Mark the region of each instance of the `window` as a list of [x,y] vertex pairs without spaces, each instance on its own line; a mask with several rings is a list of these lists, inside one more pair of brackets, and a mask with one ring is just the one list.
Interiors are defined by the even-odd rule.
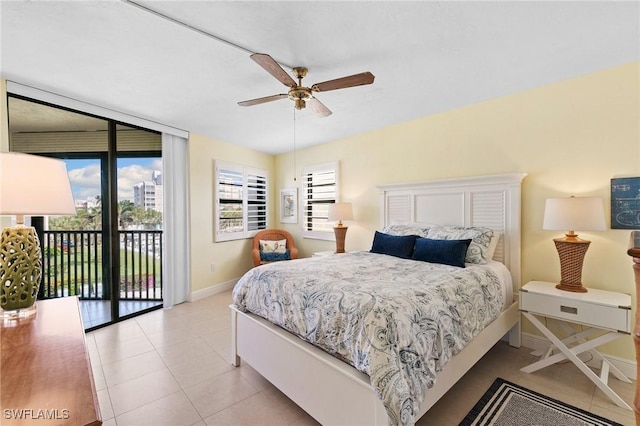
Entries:
[[338,199],[338,162],[316,165],[303,168],[302,173],[302,211],[303,237],[328,240],[334,240],[333,224],[328,222],[328,212],[329,204],[335,203]]
[[215,241],[225,241],[252,237],[258,230],[266,229],[267,221],[267,189],[268,175],[267,171],[216,161],[216,197],[217,203],[216,208]]

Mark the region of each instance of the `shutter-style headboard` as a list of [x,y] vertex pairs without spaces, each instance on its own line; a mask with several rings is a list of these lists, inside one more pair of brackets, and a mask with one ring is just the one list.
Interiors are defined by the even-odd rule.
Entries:
[[505,264],[511,272],[515,290],[520,287],[521,200],[521,182],[527,173],[512,173],[436,180],[432,181],[402,184],[378,185],[381,192],[381,226],[397,223],[414,223],[489,227],[502,234],[493,258]]

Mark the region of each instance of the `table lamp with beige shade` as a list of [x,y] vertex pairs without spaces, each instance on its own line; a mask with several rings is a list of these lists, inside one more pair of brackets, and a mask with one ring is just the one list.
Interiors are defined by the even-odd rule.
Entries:
[[348,227],[341,222],[344,220],[353,220],[353,211],[351,203],[334,203],[329,205],[328,216],[328,220],[333,222],[337,221],[339,223],[334,227],[334,231],[336,242],[336,253],[345,253],[345,238]]
[[69,215],[75,215],[76,211],[65,163],[61,160],[40,156],[11,152],[0,152],[0,216],[16,216],[16,226],[5,227],[0,236],[0,317],[7,318],[27,317],[34,314],[36,309],[35,304],[42,274],[42,256],[39,239],[33,227],[24,225],[24,216]]
[[584,257],[591,241],[579,238],[575,231],[599,231],[606,230],[606,226],[602,199],[595,197],[573,197],[551,198],[546,200],[543,225],[544,230],[562,230],[567,232],[563,238],[557,238],[553,240],[559,255],[560,260],[561,278],[560,283],[555,286],[559,289],[574,292],[588,292],[587,288],[582,285],[581,279]]

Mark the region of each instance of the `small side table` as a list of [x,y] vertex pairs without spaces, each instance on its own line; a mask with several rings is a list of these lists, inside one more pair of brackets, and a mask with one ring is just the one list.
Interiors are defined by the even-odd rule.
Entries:
[[[621,399],[608,385],[608,377],[610,372],[623,382],[632,383],[629,379],[594,348],[631,333],[631,295],[590,288],[587,293],[575,293],[557,289],[553,283],[532,280],[520,289],[520,311],[552,344],[545,350],[532,353],[541,356],[540,360],[521,369],[522,372],[531,373],[566,359],[571,361],[601,390],[618,406],[631,410],[630,406]],[[561,340],[555,335],[535,315],[559,321],[561,327],[569,336]],[[577,356],[584,352],[590,353],[594,360],[601,362],[600,376],[597,375]],[[583,325],[587,327],[584,331],[577,332],[568,323]],[[560,352],[554,354],[555,348]]]

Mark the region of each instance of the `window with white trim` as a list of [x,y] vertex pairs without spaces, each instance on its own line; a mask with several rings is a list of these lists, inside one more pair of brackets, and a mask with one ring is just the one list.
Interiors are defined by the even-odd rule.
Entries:
[[216,174],[215,192],[216,202],[215,239],[217,242],[254,237],[258,230],[266,229],[267,223],[267,203],[268,171],[251,168],[219,161],[215,161]]
[[328,223],[328,213],[329,205],[338,201],[338,178],[339,180],[338,162],[333,162],[317,165],[304,167],[302,170],[302,215],[303,237],[327,240],[334,240],[333,223]]

